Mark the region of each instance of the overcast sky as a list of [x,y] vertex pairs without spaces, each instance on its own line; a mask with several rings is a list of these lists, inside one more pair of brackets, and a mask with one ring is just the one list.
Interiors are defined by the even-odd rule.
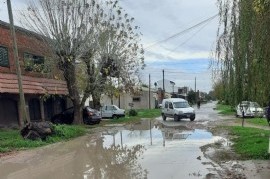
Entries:
[[[183,31],[217,14],[218,10],[216,4],[216,0],[119,0],[122,6],[130,16],[135,17],[135,24],[139,26],[142,33],[142,42],[146,51],[145,56],[146,69],[142,73],[142,78],[144,83],[148,84],[148,76],[151,75],[151,85],[153,85],[155,81],[162,79],[162,71],[164,68],[165,74],[165,78],[176,83],[178,87],[187,86],[194,89],[196,76],[198,90],[207,92],[212,89],[211,71],[209,68],[211,54],[215,47],[216,36],[218,24],[218,17],[181,35],[162,43],[157,43],[175,34]],[[25,4],[26,0],[11,0],[13,5],[15,24],[16,22],[16,13],[22,9],[26,9]],[[0,20],[8,21],[8,15],[5,0],[0,0]]]
[[218,24],[218,17],[196,28],[166,42],[151,46],[157,42],[161,41],[177,33],[187,29],[217,14],[218,11],[215,0],[119,0],[128,13],[135,18],[135,23],[139,25],[141,31],[143,34],[142,41],[146,50],[145,58],[147,67],[143,73],[143,81],[148,85],[148,75],[151,75],[152,86],[155,81],[162,79],[162,68],[165,72],[165,78],[175,82],[178,87],[187,86],[195,89],[195,76],[197,80],[197,89],[207,92],[212,89],[211,71],[209,68],[211,54],[215,48],[216,36]]

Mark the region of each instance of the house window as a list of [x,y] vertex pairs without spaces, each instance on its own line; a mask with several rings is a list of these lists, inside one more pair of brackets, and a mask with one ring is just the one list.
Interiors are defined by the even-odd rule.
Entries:
[[4,67],[8,67],[9,65],[8,53],[8,49],[5,47],[0,46],[0,66]]
[[133,97],[133,102],[140,102],[141,100],[141,98],[139,97]]
[[42,72],[44,69],[44,58],[43,56],[39,56],[32,54],[28,53],[24,53],[24,59],[25,71],[27,71]]

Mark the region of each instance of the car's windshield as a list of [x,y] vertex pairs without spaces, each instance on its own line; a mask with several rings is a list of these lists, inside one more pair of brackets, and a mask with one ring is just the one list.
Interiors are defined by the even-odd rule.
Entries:
[[175,108],[185,108],[189,107],[189,106],[188,102],[184,101],[182,102],[175,102],[173,103]]
[[117,106],[113,105],[113,108],[114,110],[118,110],[119,108]]

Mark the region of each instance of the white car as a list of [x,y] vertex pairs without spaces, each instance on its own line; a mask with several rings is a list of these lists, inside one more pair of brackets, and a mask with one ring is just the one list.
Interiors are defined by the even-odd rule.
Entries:
[[168,99],[164,99],[162,102],[162,110],[161,114],[164,121],[165,121],[167,117],[175,118],[173,119],[176,121],[178,121],[182,119],[183,118],[188,118],[192,121],[196,120],[195,119],[195,110],[191,107],[189,105],[187,101],[183,99],[179,98],[170,98]]
[[236,117],[243,117],[244,114],[244,117],[263,117],[264,113],[264,111],[259,105],[257,102],[246,101],[242,101],[241,103],[237,105],[236,110]]
[[111,118],[116,119],[120,117],[124,117],[125,115],[125,110],[123,109],[118,108],[116,105],[105,105],[101,108],[101,112],[102,118]]

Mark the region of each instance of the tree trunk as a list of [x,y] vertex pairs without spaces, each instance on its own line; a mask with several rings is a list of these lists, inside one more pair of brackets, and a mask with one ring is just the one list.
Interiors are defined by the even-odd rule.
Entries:
[[80,97],[77,83],[76,78],[76,69],[75,65],[71,64],[73,63],[68,61],[70,60],[65,60],[65,63],[61,66],[64,73],[64,76],[66,80],[70,98],[71,98],[73,104],[74,110],[74,119],[73,123],[76,124],[82,124],[82,110],[81,101]]
[[111,105],[113,105],[113,96],[110,97],[111,101]]
[[93,95],[93,94],[92,92],[93,103],[93,108],[99,110],[100,110],[101,104],[100,105],[101,94],[99,94]]
[[82,108],[80,104],[80,101],[75,101],[77,102],[73,102],[74,108],[74,119],[73,124],[80,124],[84,123],[82,121]]

